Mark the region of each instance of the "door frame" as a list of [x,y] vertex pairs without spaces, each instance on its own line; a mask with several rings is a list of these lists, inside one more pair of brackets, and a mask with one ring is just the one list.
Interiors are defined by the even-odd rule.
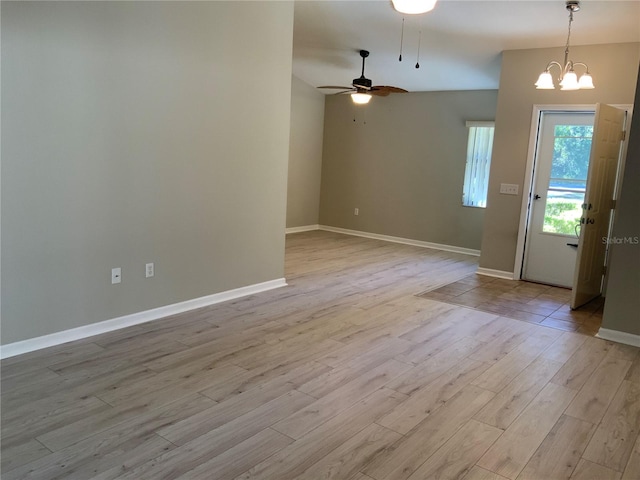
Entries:
[[[520,280],[523,272],[526,237],[531,218],[531,211],[535,163],[540,133],[542,113],[566,113],[584,112],[595,113],[596,104],[534,104],[533,107],[529,142],[525,174],[522,191],[522,199],[513,275],[513,279]],[[620,165],[618,169],[614,198],[618,200],[621,183],[624,173],[628,141],[628,134],[623,142]],[[628,127],[631,123],[633,108],[633,104],[610,104],[610,105],[626,111],[625,128],[628,132]],[[603,284],[606,288],[608,271]]]
[[[562,235],[552,233],[554,229],[547,231],[545,222],[549,197],[553,196],[550,185],[555,159],[554,155],[556,135],[554,125],[594,125],[595,111],[582,109],[578,111],[556,111],[544,110],[540,112],[538,132],[531,183],[532,188],[531,192],[532,198],[528,206],[528,216],[522,264],[521,279],[569,289],[573,281],[575,267],[576,251],[567,247],[568,242],[579,242],[572,224],[570,235],[567,231]],[[581,160],[588,165],[591,150],[587,150]],[[575,205],[578,211],[573,211],[574,217],[579,217],[582,213],[579,206],[583,200]]]

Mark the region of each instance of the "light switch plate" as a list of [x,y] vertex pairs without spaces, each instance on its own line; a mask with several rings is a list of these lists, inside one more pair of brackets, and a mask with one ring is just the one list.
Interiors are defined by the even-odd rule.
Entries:
[[501,194],[514,195],[518,195],[519,185],[517,184],[509,184],[501,183],[500,186],[500,192]]

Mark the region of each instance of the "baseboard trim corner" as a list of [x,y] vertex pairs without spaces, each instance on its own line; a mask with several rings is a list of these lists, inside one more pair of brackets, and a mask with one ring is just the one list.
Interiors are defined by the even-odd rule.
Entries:
[[481,275],[511,280],[514,280],[514,272],[496,270],[482,267],[478,267],[476,273]]
[[596,336],[597,337],[602,339],[633,346],[640,347],[640,335],[633,334],[626,332],[615,330],[600,328]]
[[455,246],[435,243],[399,237],[360,231],[341,228],[324,225],[319,225],[319,230],[321,230],[373,239],[414,246],[470,255],[475,256],[480,256],[480,251],[478,250]]
[[79,327],[0,346],[0,359],[3,359],[85,338],[152,321],[234,299],[286,286],[287,284],[285,278],[282,278],[246,286],[153,309],[135,313]]
[[310,225],[294,227],[290,227],[285,229],[285,234],[289,234],[305,232],[310,231],[319,230],[320,228],[321,227],[317,224],[313,224],[315,225]]

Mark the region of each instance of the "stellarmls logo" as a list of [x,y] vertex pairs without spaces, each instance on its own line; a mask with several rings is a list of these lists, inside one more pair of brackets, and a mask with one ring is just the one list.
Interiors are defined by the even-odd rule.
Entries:
[[636,245],[640,244],[640,237],[636,236],[631,236],[627,237],[602,237],[602,243],[610,245],[614,244],[617,245],[625,244],[630,245]]

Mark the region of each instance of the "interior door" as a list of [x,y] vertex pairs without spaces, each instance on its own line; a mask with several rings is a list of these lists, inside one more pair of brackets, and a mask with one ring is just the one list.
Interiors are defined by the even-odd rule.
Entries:
[[596,110],[585,197],[583,209],[572,292],[571,305],[572,310],[601,295],[607,248],[607,241],[610,225],[611,212],[614,206],[614,191],[621,150],[625,115],[624,111],[608,105],[598,104]]
[[535,172],[529,223],[527,231],[522,278],[531,281],[570,288],[573,282],[578,241],[578,230],[584,198],[593,130],[594,114],[593,112],[543,112],[541,118],[535,164]]

